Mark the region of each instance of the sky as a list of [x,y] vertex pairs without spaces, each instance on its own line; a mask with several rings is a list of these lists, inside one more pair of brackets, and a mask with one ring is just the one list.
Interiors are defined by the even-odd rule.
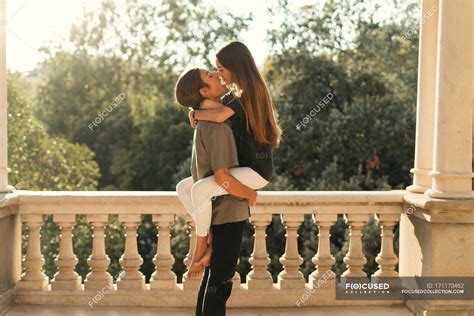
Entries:
[[[84,9],[98,9],[101,0],[6,0],[6,12],[7,68],[11,71],[29,71],[35,68],[36,64],[45,57],[38,49],[42,45],[53,42],[61,42],[68,38],[71,24],[81,17]],[[249,29],[242,35],[242,39],[250,48],[258,64],[262,65],[269,48],[265,41],[266,35],[266,28],[270,23],[266,8],[266,0],[208,0],[220,10],[231,11],[236,14],[253,13],[254,20]],[[310,3],[320,3],[325,0],[293,0],[294,5],[302,5]],[[373,0],[380,2],[388,0]]]
[[[7,68],[12,71],[31,71],[45,56],[37,50],[44,43],[63,41],[68,38],[71,24],[82,16],[83,8],[94,9],[99,8],[100,0],[6,0],[7,52]],[[219,9],[242,13],[252,11],[256,20],[250,27],[249,31],[241,37],[253,52],[258,63],[261,64],[265,58],[265,53],[268,49],[265,40],[266,31],[265,26],[268,21],[266,14],[265,1],[245,0],[233,1],[215,1],[215,6]],[[247,10],[241,8],[252,8]]]

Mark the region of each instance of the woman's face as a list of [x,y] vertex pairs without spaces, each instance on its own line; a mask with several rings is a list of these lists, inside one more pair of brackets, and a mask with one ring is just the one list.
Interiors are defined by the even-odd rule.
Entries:
[[216,57],[216,67],[220,76],[227,82],[225,83],[231,83],[233,82],[231,72],[222,66],[222,65]]

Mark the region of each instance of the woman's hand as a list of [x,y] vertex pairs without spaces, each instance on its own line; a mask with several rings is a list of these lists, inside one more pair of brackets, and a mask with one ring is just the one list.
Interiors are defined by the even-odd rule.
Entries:
[[190,124],[192,128],[196,128],[198,122],[194,117],[194,110],[192,109],[188,112],[188,116]]
[[219,102],[213,101],[209,99],[204,99],[201,103],[201,109],[210,109],[214,108],[216,103],[222,106]]

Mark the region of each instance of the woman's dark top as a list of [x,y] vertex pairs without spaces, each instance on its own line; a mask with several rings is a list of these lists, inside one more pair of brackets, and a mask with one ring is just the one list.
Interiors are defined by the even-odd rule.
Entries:
[[273,172],[273,153],[269,144],[259,144],[252,134],[247,130],[246,117],[241,103],[230,92],[222,98],[222,103],[231,109],[236,113],[229,118],[232,123],[232,129],[236,143],[239,165],[241,167],[250,167],[264,178],[269,181],[271,180]]

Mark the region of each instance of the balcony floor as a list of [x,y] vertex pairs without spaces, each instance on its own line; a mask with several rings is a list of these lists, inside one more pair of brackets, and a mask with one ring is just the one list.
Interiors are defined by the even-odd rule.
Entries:
[[[59,306],[15,305],[4,315],[9,316],[57,316],[62,315],[75,316],[97,315],[106,316],[128,316],[132,315],[143,316],[190,316],[194,315],[194,310],[186,308],[154,308],[132,307],[95,307],[71,306],[65,307]],[[340,307],[282,308],[260,308],[228,309],[228,316],[310,316],[321,316],[325,315],[340,316],[368,316],[372,315],[397,316],[411,316],[415,315],[406,307],[402,306],[338,306]]]

